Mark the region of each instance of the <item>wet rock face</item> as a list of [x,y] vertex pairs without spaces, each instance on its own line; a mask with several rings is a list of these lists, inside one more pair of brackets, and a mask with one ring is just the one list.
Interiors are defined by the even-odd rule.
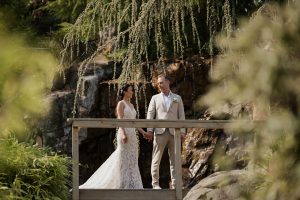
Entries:
[[[189,129],[188,132],[185,143],[183,145],[183,153],[182,157],[183,165],[183,180],[185,188],[190,188],[196,185],[199,181],[213,173],[224,170],[241,169],[245,168],[247,164],[247,155],[245,151],[245,146],[252,141],[253,137],[239,137],[233,133],[226,132],[222,129],[210,129],[197,128],[193,129]],[[237,118],[240,112],[234,112],[231,114],[222,114],[218,116],[209,116],[204,120],[227,120],[233,118]]]
[[218,140],[226,135],[220,130],[197,129],[193,129],[188,133],[184,146],[183,144],[184,152],[183,156],[184,178],[184,182],[186,187],[190,187],[196,184],[200,180],[212,172],[213,169],[211,169],[212,165],[211,160],[213,154]]
[[242,154],[244,152],[240,152],[240,146],[239,139],[227,133],[220,129],[194,129],[189,132],[185,143],[183,146],[183,171],[184,183],[185,187],[190,188],[197,184],[200,180],[213,173],[217,171],[224,170],[234,169],[239,168],[245,168],[246,162],[241,158],[237,156]]
[[67,123],[67,118],[71,116],[72,112],[74,97],[74,93],[70,91],[57,91],[48,95],[47,99],[50,103],[51,106],[50,111],[46,117],[40,121],[39,127],[41,131],[43,137],[43,141],[44,145],[52,148],[59,152],[67,153],[66,154],[71,156],[71,136],[70,131],[71,133],[71,127]]
[[[58,73],[53,81],[52,92],[48,95],[47,100],[49,100],[51,105],[50,111],[46,117],[40,122],[39,126],[43,135],[44,145],[52,148],[67,155],[71,156],[71,127],[67,122],[67,118],[72,118],[73,116],[75,93],[77,87],[78,75],[78,67],[71,67],[63,73]],[[114,73],[113,68],[114,68],[113,63],[106,61],[101,61],[92,66],[88,66],[81,80],[79,95],[75,109],[76,113],[75,114],[76,117],[88,117],[92,118],[97,117],[107,117],[105,118],[114,117],[110,114],[113,113],[111,107],[116,104],[115,95],[113,101],[108,92],[108,84],[102,86],[100,82],[112,79]],[[79,138],[81,142],[86,139],[90,133],[96,132],[93,130],[81,129]],[[120,74],[120,66],[116,71],[116,75]],[[113,104],[107,103],[111,101]]]

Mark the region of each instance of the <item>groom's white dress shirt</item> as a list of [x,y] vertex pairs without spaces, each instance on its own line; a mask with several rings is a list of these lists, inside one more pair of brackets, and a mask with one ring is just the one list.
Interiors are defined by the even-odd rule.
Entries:
[[172,102],[171,95],[171,90],[168,95],[166,95],[163,93],[162,93],[164,101],[165,107],[166,105],[166,107],[168,111]]

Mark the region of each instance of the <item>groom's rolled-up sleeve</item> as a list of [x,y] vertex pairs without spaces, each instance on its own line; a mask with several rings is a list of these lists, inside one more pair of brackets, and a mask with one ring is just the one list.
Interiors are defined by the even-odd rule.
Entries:
[[[154,97],[152,97],[150,102],[149,105],[147,115],[147,119],[154,119],[156,111],[155,101]],[[153,128],[147,128],[147,131],[149,131],[153,132]]]
[[[179,95],[180,99],[179,97],[180,101],[179,100],[178,114],[178,119],[181,120],[185,120],[185,115],[183,102],[181,97]],[[186,129],[185,128],[181,128],[181,130],[180,130],[182,133],[186,133]]]

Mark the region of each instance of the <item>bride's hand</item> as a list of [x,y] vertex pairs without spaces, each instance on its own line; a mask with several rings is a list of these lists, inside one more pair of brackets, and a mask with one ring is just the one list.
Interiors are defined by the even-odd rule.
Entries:
[[122,140],[123,145],[124,144],[127,143],[127,138],[126,134],[122,134],[122,139],[121,137]]

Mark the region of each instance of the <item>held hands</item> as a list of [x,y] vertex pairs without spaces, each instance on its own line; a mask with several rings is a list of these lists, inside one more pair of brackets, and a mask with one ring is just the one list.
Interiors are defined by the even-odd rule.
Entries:
[[153,132],[149,131],[147,133],[146,131],[143,135],[143,137],[147,140],[148,140],[149,143],[153,138]]
[[[144,132],[143,135],[143,137],[147,140],[148,140],[149,143],[152,139],[153,141],[153,132],[149,131],[148,132]],[[181,137],[181,141],[184,142],[186,138],[186,134],[182,132],[180,133]]]

